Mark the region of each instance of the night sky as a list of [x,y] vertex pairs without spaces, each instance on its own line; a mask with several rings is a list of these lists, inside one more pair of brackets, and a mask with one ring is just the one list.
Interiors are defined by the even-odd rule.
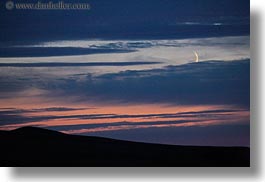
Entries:
[[[0,2],[0,130],[10,130],[25,126],[35,126],[59,131],[70,134],[78,134],[92,136],[100,136],[135,141],[180,145],[241,146],[249,146],[250,138],[250,55],[249,51],[250,29],[249,1],[243,0],[143,0],[128,1],[120,0],[90,0],[82,1],[91,5],[91,10],[5,10],[5,2]],[[195,52],[199,55],[197,63]]]

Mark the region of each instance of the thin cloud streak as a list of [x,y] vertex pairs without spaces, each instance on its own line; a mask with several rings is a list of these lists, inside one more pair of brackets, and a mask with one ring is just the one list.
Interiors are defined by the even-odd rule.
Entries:
[[[95,131],[104,131],[110,128],[114,129],[130,127],[145,128],[154,126],[159,127],[163,126],[166,127],[170,126],[175,127],[184,126],[188,126],[193,123],[191,126],[200,126],[209,121],[214,121],[213,124],[218,124],[222,123],[226,124],[237,123],[241,123],[249,118],[249,111],[241,109],[223,109],[207,110],[184,112],[169,113],[167,112],[163,113],[131,114],[109,114],[105,113],[91,114],[75,114],[71,112],[92,112],[88,107],[88,110],[78,109],[74,110],[69,108],[65,109],[59,108],[46,108],[46,110],[59,110],[59,112],[53,112],[57,115],[43,115],[43,109],[35,109],[35,111],[39,111],[39,114],[35,112],[31,113],[32,109],[23,113],[19,109],[20,114],[13,110],[13,115],[11,111],[5,110],[0,112],[1,118],[1,129],[8,130],[26,126],[39,126],[62,131],[61,130],[65,131],[65,129],[77,131],[81,128],[86,128],[86,132]],[[93,109],[94,111],[98,109]],[[192,110],[191,106],[190,110]]]
[[[93,128],[86,129],[72,130],[67,130],[61,131],[61,132],[69,134],[87,134],[96,132],[115,131],[124,130],[139,129],[154,128],[158,128],[177,127],[203,127],[217,125],[222,125],[227,124],[227,121],[211,120],[213,121],[199,121],[193,122],[195,121],[190,122],[186,122],[180,123],[182,122],[175,124],[173,121],[172,124],[161,124],[163,123],[156,124],[152,124],[148,125],[144,124],[140,125],[126,125],[112,126]],[[234,121],[230,121],[229,124],[233,124],[239,121],[236,120]]]
[[87,67],[110,66],[127,66],[144,65],[159,64],[162,62],[147,62],[139,61],[137,62],[96,62],[80,63],[58,62],[44,63],[46,62],[36,63],[0,63],[0,67],[16,67],[21,68],[26,67],[30,68],[33,67],[37,68],[46,67]]

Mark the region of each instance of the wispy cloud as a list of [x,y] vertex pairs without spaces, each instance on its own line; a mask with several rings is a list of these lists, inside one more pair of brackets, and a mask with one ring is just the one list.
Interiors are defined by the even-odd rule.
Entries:
[[162,113],[132,114],[103,113],[93,114],[80,114],[72,113],[77,111],[85,113],[92,112],[90,109],[66,108],[46,108],[42,109],[26,110],[4,109],[0,111],[1,120],[1,129],[10,129],[25,126],[41,126],[59,130],[73,130],[75,131],[80,130],[88,132],[92,132],[101,130],[104,131],[111,127],[114,130],[119,130],[119,128],[128,128],[135,127],[139,128],[148,127],[166,127],[195,126],[216,124],[225,123],[241,122],[247,118],[249,111],[240,109],[226,109],[194,111],[190,112]]
[[[170,66],[160,69],[156,69],[137,71],[123,71],[123,72],[93,76],[91,74],[71,75],[62,79],[56,76],[44,75],[39,75],[34,78],[25,76],[21,79],[13,76],[0,78],[0,91],[4,95],[10,93],[7,91],[18,92],[29,89],[36,88],[41,90],[45,90],[44,97],[58,99],[64,97],[71,98],[77,98],[76,102],[89,100],[89,102],[110,102],[133,103],[161,103],[194,105],[195,104],[205,105],[210,104],[230,104],[243,106],[249,109],[250,83],[250,60],[242,60],[240,61],[231,61],[227,62],[221,61],[213,61],[188,64],[177,66]],[[14,92],[11,96],[14,96]]]
[[161,62],[144,62],[141,61],[137,62],[99,62],[81,63],[69,63],[59,62],[41,63],[0,63],[0,67],[81,67],[104,66],[126,66],[143,65],[154,64],[158,64]]

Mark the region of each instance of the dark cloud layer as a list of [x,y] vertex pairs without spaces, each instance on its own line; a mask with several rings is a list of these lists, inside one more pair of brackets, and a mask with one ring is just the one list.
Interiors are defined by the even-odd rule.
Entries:
[[91,48],[87,48],[67,47],[0,47],[0,57],[43,57],[58,56],[79,55],[97,54],[114,53],[125,53],[134,52],[134,50],[104,48],[100,49]]
[[170,66],[163,69],[140,71],[127,71],[116,74],[107,74],[97,77],[91,77],[89,74],[86,80],[81,82],[75,81],[64,82],[61,87],[66,95],[83,95],[83,99],[92,98],[97,101],[116,101],[132,103],[160,103],[183,104],[225,104],[240,105],[249,108],[250,82],[250,60],[242,60],[240,61],[232,61],[228,62],[220,61],[212,61],[188,64],[177,66]]
[[[93,39],[97,38],[112,39],[142,39],[146,38],[157,39],[164,39],[170,37],[180,38],[195,37],[221,36],[249,34],[249,0],[223,0],[219,1],[205,0],[138,0],[131,1],[117,0],[108,1],[110,0],[79,0],[78,2],[90,3],[92,9],[88,11],[64,11],[58,10],[34,11],[28,11],[18,10],[10,11],[3,8],[0,15],[1,28],[0,41],[24,41],[84,39]],[[187,25],[182,22],[195,22],[200,24]],[[0,7],[4,7],[6,1],[0,1]],[[220,26],[216,26],[212,23],[223,23],[224,25]],[[37,3],[39,0],[31,0],[30,3]],[[75,2],[70,0],[69,2]]]
[[90,74],[84,75],[74,75],[62,78],[38,75],[34,77],[26,76],[22,79],[15,77],[0,77],[0,90],[3,96],[11,92],[17,92],[34,88],[46,90],[49,94],[44,97],[60,98],[78,96],[75,102],[83,101],[98,102],[145,103],[157,103],[180,104],[194,105],[199,104],[203,105],[206,104],[226,104],[243,106],[249,109],[250,97],[250,60],[240,60],[238,61],[211,61],[187,64],[178,66],[170,66],[160,69],[156,69],[140,71],[125,71],[113,74],[106,74],[94,77]]
[[103,66],[129,66],[142,65],[155,64],[159,64],[159,62],[147,62],[140,61],[136,62],[98,62],[80,63],[72,63],[62,62],[42,63],[0,63],[0,67],[80,67]]

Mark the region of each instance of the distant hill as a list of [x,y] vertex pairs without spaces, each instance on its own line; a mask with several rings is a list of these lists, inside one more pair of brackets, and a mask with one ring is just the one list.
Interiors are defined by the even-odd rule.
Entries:
[[191,166],[214,167],[246,167],[250,166],[250,149],[245,147],[210,147],[188,146],[176,146],[156,144],[139,143],[96,137],[69,135],[54,131],[43,129],[30,127],[26,127],[11,131],[0,131],[0,143],[1,149],[0,162],[1,166],[54,166],[58,167],[67,166],[86,166],[90,167],[105,166],[115,167],[122,166],[138,166],[145,167],[166,166],[187,167]]

